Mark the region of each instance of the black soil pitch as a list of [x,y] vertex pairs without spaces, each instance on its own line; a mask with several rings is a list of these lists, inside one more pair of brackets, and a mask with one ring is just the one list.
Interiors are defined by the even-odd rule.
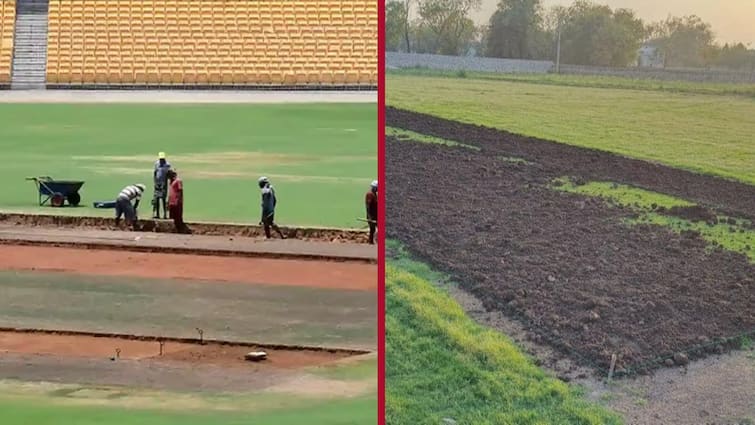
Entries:
[[[482,300],[486,309],[501,311],[525,324],[534,341],[547,343],[576,362],[606,372],[613,353],[618,355],[618,371],[641,371],[661,364],[675,353],[697,345],[755,330],[755,268],[744,255],[718,250],[710,251],[696,233],[688,232],[680,235],[658,226],[627,226],[621,221],[634,213],[593,198],[547,189],[552,178],[567,175],[584,180],[610,180],[684,198],[741,217],[751,217],[755,207],[755,187],[605,153],[388,108],[387,125],[481,147],[481,151],[386,138],[387,236],[402,241],[416,257],[451,275],[462,287]],[[502,156],[525,158],[531,165],[501,161]],[[692,357],[706,355],[705,349],[689,353]],[[712,342],[710,352],[722,349]]]

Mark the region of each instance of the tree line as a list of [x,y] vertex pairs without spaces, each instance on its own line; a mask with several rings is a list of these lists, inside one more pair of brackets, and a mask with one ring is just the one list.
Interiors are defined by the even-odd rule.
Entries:
[[718,67],[736,69],[755,69],[755,51],[740,43],[719,45],[716,41],[712,26],[697,16],[671,17],[658,22],[645,22],[631,9],[615,9],[586,0],[577,0],[569,6],[555,6],[545,10],[541,0],[501,0],[487,24],[476,26],[469,14],[481,6],[481,0],[386,0],[386,50],[451,55],[472,55],[502,58],[553,60],[559,47],[561,62],[576,65],[623,67],[637,65],[640,53],[655,66],[672,67]]

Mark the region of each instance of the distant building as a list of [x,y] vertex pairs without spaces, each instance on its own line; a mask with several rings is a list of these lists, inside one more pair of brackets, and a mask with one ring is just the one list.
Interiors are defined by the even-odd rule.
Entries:
[[651,68],[663,68],[664,66],[665,59],[661,50],[659,47],[651,43],[644,43],[638,51],[638,67]]

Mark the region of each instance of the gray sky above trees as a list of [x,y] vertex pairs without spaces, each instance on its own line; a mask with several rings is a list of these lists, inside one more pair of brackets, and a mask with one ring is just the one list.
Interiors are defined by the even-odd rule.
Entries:
[[[665,19],[669,14],[679,16],[695,14],[711,24],[719,42],[736,42],[751,43],[751,48],[755,48],[755,0],[593,0],[599,4],[606,4],[614,8],[629,8],[635,10],[639,16],[647,22]],[[483,0],[483,5],[479,11],[473,14],[473,18],[477,23],[487,22],[498,4],[498,0]],[[570,5],[573,0],[544,0],[544,6],[549,7],[557,4]]]

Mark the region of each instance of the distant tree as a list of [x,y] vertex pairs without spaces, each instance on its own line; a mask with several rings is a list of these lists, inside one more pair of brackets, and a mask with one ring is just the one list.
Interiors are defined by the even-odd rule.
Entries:
[[595,4],[585,0],[577,0],[573,5],[569,7],[561,17],[562,21],[560,26],[562,34],[562,62],[576,64],[623,67],[633,63],[636,59],[638,50],[645,35],[646,29],[641,19],[635,16],[634,12],[628,9],[619,9],[614,11],[608,6]]
[[626,66],[633,63],[637,60],[638,51],[642,41],[645,37],[645,26],[642,20],[635,15],[635,12],[629,9],[616,9],[613,14],[613,23],[610,30],[612,36],[611,43],[612,51],[605,56],[610,57],[609,61],[612,66]]
[[386,9],[385,18],[385,33],[386,51],[398,51],[401,49],[406,30],[406,27],[404,2],[400,0],[389,0],[385,5]]
[[670,17],[663,21],[652,24],[648,28],[650,36],[653,42],[662,52],[665,58],[665,65],[669,67],[702,67],[712,62],[715,55],[714,34],[710,25],[696,15],[681,17]]
[[755,50],[750,50],[742,43],[738,43],[732,45],[726,44],[721,48],[717,50],[716,56],[713,62],[715,66],[733,69],[751,69],[755,70]]
[[542,41],[544,37],[542,26],[543,22],[543,10],[541,0],[500,0],[497,9],[490,18],[489,28],[485,52],[486,56],[506,58],[520,58],[529,59],[539,57],[542,53]]
[[478,9],[482,0],[418,0],[419,32],[423,37],[428,32],[434,37],[434,41],[428,40],[424,41],[432,45],[433,53],[452,55],[457,55],[465,53],[464,49],[476,39],[476,29],[474,23],[468,16],[470,11]]

